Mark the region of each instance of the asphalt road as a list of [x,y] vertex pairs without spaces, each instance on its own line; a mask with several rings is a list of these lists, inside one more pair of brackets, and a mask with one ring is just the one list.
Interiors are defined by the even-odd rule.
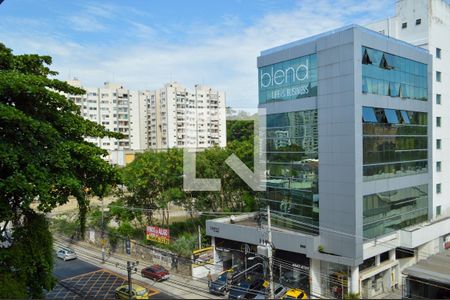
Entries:
[[72,260],[64,261],[58,258],[54,254],[54,275],[60,280],[68,278],[95,271],[99,270],[100,268],[84,261],[79,258]]
[[[90,276],[83,274],[88,274],[94,272],[102,272],[100,267],[94,265],[83,260],[79,258],[73,260],[67,261],[63,261],[55,256],[54,273],[58,280],[68,283],[72,282],[71,278],[76,277],[77,279],[77,285],[85,284],[85,281],[92,280]],[[49,298],[70,299],[75,299],[74,294],[69,292],[66,295],[64,292],[56,293],[56,297],[55,295],[56,289],[60,289],[64,290],[64,288],[58,285],[53,293],[49,294]],[[167,294],[163,292],[159,292],[159,293],[150,297],[150,299],[174,299],[174,296]],[[98,293],[99,298],[103,298]],[[107,288],[106,286],[103,288]]]

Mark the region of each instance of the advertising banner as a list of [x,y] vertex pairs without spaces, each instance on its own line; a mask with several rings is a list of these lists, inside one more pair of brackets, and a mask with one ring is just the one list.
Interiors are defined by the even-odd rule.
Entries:
[[147,226],[146,231],[146,236],[147,240],[149,240],[164,244],[169,244],[170,242],[170,233],[169,229],[162,228],[155,226]]

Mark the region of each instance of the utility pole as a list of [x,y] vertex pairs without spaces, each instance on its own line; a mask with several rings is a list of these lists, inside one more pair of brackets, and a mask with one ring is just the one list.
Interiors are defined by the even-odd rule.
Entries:
[[102,263],[105,263],[105,249],[104,232],[104,206],[103,197],[101,197],[101,238],[102,250],[101,248],[102,254]]
[[198,225],[198,246],[199,248],[197,249],[201,249],[202,248],[202,244],[201,242],[202,238],[201,231],[201,227],[202,226]]
[[268,228],[268,249],[269,269],[269,297],[270,299],[274,299],[274,293],[273,272],[273,262],[272,243],[271,222],[270,211],[270,207],[268,204],[267,208]]
[[[140,261],[133,262],[127,261],[127,265],[128,281],[128,290],[129,300],[133,299],[132,298],[132,283],[131,272],[135,269],[136,272],[138,270],[134,268],[140,263],[138,262]],[[131,253],[131,243],[129,237],[127,237],[127,239],[125,241],[125,246],[127,255],[130,255]]]
[[132,279],[131,275],[134,268],[136,271],[135,267],[140,263],[138,261],[134,262],[127,261],[127,265],[128,281],[128,299],[131,300],[133,295],[132,294]]
[[129,261],[127,261],[127,265],[128,281],[128,295],[129,300],[133,299],[132,298],[132,286],[131,277],[132,267],[132,263]]

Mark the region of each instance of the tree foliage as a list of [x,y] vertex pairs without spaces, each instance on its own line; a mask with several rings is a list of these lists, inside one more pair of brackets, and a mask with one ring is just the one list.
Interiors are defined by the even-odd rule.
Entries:
[[153,212],[160,209],[163,213],[163,225],[169,225],[169,212],[168,208],[170,203],[180,206],[190,212],[199,211],[251,211],[254,207],[254,193],[238,175],[229,167],[225,164],[225,160],[233,153],[243,160],[249,168],[253,168],[253,140],[232,141],[226,148],[213,147],[197,153],[196,162],[197,178],[216,178],[221,179],[221,190],[216,192],[203,192],[199,191],[189,192],[183,190],[183,152],[177,148],[159,152],[149,151],[138,155],[134,161],[123,169],[123,181],[129,193],[124,199],[128,206],[144,208],[149,221],[152,222]]
[[231,143],[237,141],[253,141],[254,131],[254,121],[252,120],[228,120],[226,121],[227,129],[227,139],[228,143]]
[[[83,90],[51,77],[57,73],[50,70],[51,57],[35,55],[15,55],[0,42],[0,208],[0,238],[5,239],[6,226],[12,224],[14,232],[11,249],[18,249],[16,259],[0,260],[0,274],[7,274],[9,284],[15,282],[19,286],[25,282],[28,296],[40,297],[42,288],[51,288],[52,282],[51,267],[52,263],[51,248],[43,241],[33,240],[41,237],[33,233],[33,227],[42,217],[30,208],[31,202],[37,202],[39,212],[49,212],[57,206],[66,203],[70,195],[77,197],[80,213],[80,231],[83,235],[89,195],[103,196],[109,184],[113,184],[118,180],[117,171],[101,158],[107,152],[85,141],[85,137],[113,137],[120,138],[119,134],[106,131],[101,125],[83,119],[76,105],[66,98],[66,94],[84,94]],[[25,240],[33,247],[33,252],[19,251]],[[39,227],[43,234],[48,234],[48,225],[41,222]],[[28,258],[29,255],[35,255],[33,264]],[[24,263],[32,263],[29,268],[24,268]],[[8,295],[12,297],[16,294],[0,294],[0,297]]]

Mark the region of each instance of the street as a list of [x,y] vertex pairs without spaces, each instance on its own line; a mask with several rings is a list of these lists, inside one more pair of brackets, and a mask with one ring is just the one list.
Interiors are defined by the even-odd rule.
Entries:
[[54,269],[54,275],[59,279],[57,280],[62,280],[67,278],[72,277],[91,272],[99,270],[100,268],[84,261],[81,259],[79,259],[64,261],[58,258],[54,254],[54,260],[55,264]]
[[[126,269],[126,257],[115,255],[107,258],[106,262],[102,265],[101,258],[101,252],[97,249],[84,245],[69,244],[66,242],[55,240],[55,248],[62,246],[69,247],[75,251],[78,257],[77,259],[69,261],[64,261],[55,257],[55,262],[54,273],[60,283],[53,291],[46,295],[48,299],[78,299],[84,297],[100,299],[110,299],[114,297],[114,290],[119,286],[126,283],[127,272]],[[176,274],[172,274],[169,280],[161,282],[155,282],[140,275],[140,269],[144,267],[144,261],[137,267],[137,272],[133,272],[132,277],[133,282],[142,285],[151,290],[150,299],[172,299],[176,298],[195,299],[200,299],[217,298],[208,293],[207,285],[202,281],[193,280],[192,278],[186,278]]]

